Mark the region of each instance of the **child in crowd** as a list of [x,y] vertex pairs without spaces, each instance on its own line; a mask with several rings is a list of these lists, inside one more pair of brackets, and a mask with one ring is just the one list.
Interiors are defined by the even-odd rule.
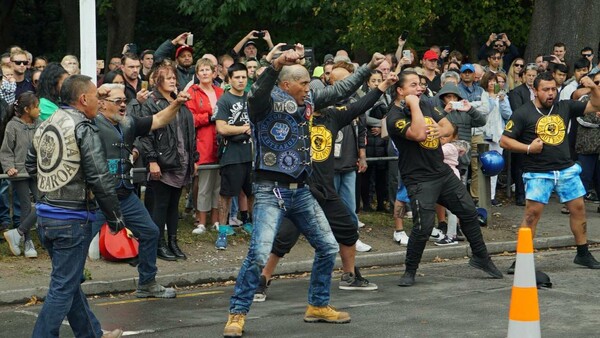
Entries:
[[0,97],[9,105],[15,103],[16,81],[14,75],[14,71],[10,65],[4,65],[4,63],[1,67],[2,75],[2,81],[0,87]]
[[[10,177],[14,177],[21,173],[26,173],[25,166],[25,159],[36,129],[40,123],[38,119],[40,114],[39,101],[35,94],[31,92],[25,92],[19,96],[12,106],[13,117],[6,125],[5,136],[0,149],[0,162],[5,173]],[[12,187],[19,199],[21,207],[21,217],[22,221],[19,227],[4,232],[4,236],[12,253],[18,257],[21,253],[20,244],[24,236],[24,256],[30,258],[37,258],[37,252],[30,237],[29,232],[37,220],[36,211],[31,205],[30,194],[37,202],[38,192],[35,176],[25,178],[12,178],[11,183]]]
[[[444,156],[444,163],[450,166],[454,174],[460,179],[460,173],[457,167],[459,163],[459,157],[470,151],[470,146],[468,142],[462,140],[458,140],[458,127],[453,124],[454,128],[453,134],[447,137],[441,137],[442,149]],[[447,211],[448,227],[446,236],[433,244],[440,246],[458,245],[456,238],[457,232],[457,217],[448,210]]]

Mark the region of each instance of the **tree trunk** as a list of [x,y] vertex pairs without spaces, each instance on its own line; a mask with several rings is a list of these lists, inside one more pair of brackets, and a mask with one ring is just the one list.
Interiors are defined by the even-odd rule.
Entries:
[[138,1],[136,0],[113,0],[113,7],[106,12],[106,20],[108,31],[107,41],[106,60],[107,66],[110,59],[113,55],[121,55],[123,48],[125,44],[134,42],[134,26],[136,18],[137,5]]
[[66,54],[71,54],[76,55],[79,59],[80,53],[80,32],[79,9],[79,0],[59,0],[61,10],[63,19],[65,25],[66,39]]
[[580,58],[580,50],[586,46],[592,47],[597,55],[600,34],[600,25],[597,20],[600,15],[600,8],[596,0],[535,0],[534,9],[525,56],[527,62],[533,62],[537,54],[550,55],[555,42],[565,42],[567,53],[565,59],[571,67],[576,59]]

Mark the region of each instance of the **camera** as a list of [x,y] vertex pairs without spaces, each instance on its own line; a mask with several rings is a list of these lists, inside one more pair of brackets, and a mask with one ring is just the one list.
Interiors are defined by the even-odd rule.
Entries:
[[263,31],[259,31],[253,34],[253,35],[258,38],[264,38],[265,34],[265,32]]
[[553,62],[554,58],[553,56],[543,56],[542,60],[548,62]]
[[455,110],[464,109],[464,103],[461,101],[457,102],[451,102],[452,109]]
[[497,38],[498,40],[502,40],[505,36],[505,34],[503,33],[499,33],[501,34],[497,34]]

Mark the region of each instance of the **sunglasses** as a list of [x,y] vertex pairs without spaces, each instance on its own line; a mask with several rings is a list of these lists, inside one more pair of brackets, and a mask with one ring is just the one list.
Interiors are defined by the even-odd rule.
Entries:
[[126,98],[123,98],[119,99],[105,99],[103,100],[111,102],[117,105],[126,104]]
[[495,44],[494,47],[504,47],[504,45],[502,44]]
[[26,61],[17,60],[15,61],[11,61],[17,65],[28,65],[29,63],[29,62],[25,60]]
[[491,59],[495,60],[499,60],[502,58],[500,57],[491,57]]
[[514,67],[519,67],[520,68],[524,67],[524,64],[514,64]]
[[528,65],[527,63],[526,70],[538,70],[538,67],[536,63],[529,63]]
[[584,57],[591,57],[595,54],[580,54]]

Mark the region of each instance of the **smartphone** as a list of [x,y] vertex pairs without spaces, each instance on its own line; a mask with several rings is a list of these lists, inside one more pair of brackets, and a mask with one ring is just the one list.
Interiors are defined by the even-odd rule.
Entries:
[[193,36],[194,38],[193,33],[192,35],[191,33],[187,35],[186,41],[186,45],[191,46],[193,46]]
[[265,32],[263,31],[259,31],[255,33],[254,32],[254,36],[258,38],[263,38],[265,36]]
[[148,81],[142,81],[141,84],[141,89],[144,90],[148,90],[148,85],[149,85]]
[[132,53],[137,55],[138,53],[137,45],[134,43],[130,43],[128,44],[127,45],[127,51],[128,53]]
[[97,60],[96,63],[97,66],[95,67],[98,69],[104,69],[105,65],[104,64],[104,60]]
[[410,60],[412,56],[411,51],[409,50],[403,50],[402,53],[403,58],[406,58]]
[[553,56],[543,56],[543,60],[542,58],[543,61],[551,62],[555,59],[554,58]]
[[497,39],[501,40],[502,39],[503,39],[505,35],[504,33],[499,33],[501,34],[497,34]]
[[444,46],[440,49],[443,51],[445,50],[449,51],[450,50],[450,46]]
[[455,110],[464,109],[464,105],[462,101],[458,101],[460,102],[451,102],[452,108],[453,109]]
[[500,92],[501,88],[499,84],[495,84],[494,87],[494,93],[497,94]]
[[404,30],[400,36],[400,39],[406,41],[407,38],[409,34],[409,31],[405,30]]
[[287,44],[283,46],[279,49],[282,51],[291,50],[295,49],[295,48],[294,44]]

